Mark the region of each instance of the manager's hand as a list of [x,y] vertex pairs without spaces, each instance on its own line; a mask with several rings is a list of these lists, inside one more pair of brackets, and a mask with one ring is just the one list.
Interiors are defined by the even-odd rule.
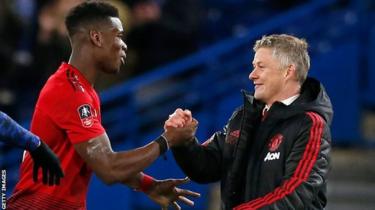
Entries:
[[184,127],[167,126],[169,120],[170,121],[174,119],[172,118],[171,118],[166,121],[164,128],[165,128],[163,135],[166,139],[167,140],[170,147],[180,146],[193,140],[194,140],[195,134],[198,126],[198,122],[196,119],[192,118],[191,122],[188,123],[184,125]]

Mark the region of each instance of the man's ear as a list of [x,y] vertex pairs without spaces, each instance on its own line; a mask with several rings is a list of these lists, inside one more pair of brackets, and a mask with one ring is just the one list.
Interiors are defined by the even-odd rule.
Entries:
[[290,64],[287,68],[286,72],[285,73],[285,77],[293,78],[297,78],[297,75],[296,68],[295,64]]
[[90,40],[94,45],[98,47],[102,47],[103,43],[103,38],[101,33],[95,30],[90,30],[89,32]]

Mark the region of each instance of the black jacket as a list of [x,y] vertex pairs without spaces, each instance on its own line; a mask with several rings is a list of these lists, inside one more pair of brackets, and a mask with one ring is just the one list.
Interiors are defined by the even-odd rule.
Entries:
[[323,209],[326,205],[326,190],[327,174],[330,166],[329,156],[331,145],[330,126],[333,114],[331,103],[322,85],[312,78],[308,78],[302,87],[300,96],[291,105],[287,106],[279,102],[274,103],[268,112],[266,118],[262,117],[263,104],[256,100],[250,95],[244,92],[244,105],[235,111],[223,131],[216,132],[211,138],[201,145],[196,141],[180,147],[173,148],[173,154],[178,164],[191,179],[199,183],[207,183],[221,181],[221,191],[222,209],[247,209],[287,210],[294,209]]

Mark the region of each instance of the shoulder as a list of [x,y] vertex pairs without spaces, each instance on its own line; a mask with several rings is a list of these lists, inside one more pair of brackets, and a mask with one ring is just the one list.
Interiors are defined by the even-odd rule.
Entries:
[[235,109],[232,114],[230,118],[229,117],[229,121],[230,121],[237,117],[237,116],[241,116],[243,112],[244,108],[244,106],[242,105],[236,108]]
[[242,114],[242,113],[244,110],[244,106],[242,105],[236,108],[235,109],[233,113],[233,115],[235,115]]
[[323,117],[317,113],[315,112],[309,111],[304,113],[304,117],[305,121],[310,122],[308,123],[312,126],[324,126],[326,123]]
[[322,138],[323,137],[328,139],[330,137],[326,135],[329,134],[329,128],[326,123],[322,116],[315,112],[314,112],[308,111],[310,112],[302,112],[296,115],[292,118],[286,122],[285,122],[288,129],[289,133],[290,136],[294,136],[292,137],[300,140],[297,141],[305,142],[309,142],[313,140],[318,140]]
[[285,121],[283,123],[283,128],[287,130],[288,135],[293,136],[296,138],[298,138],[302,136],[319,135],[323,134],[329,129],[327,125],[327,124],[322,116],[315,112],[307,111],[309,112],[302,112],[295,115],[289,118]]
[[83,89],[79,90],[73,87],[69,80],[69,79],[60,76],[56,77],[53,76],[49,79],[44,87],[41,92],[37,104],[37,108],[44,111],[45,113],[49,113],[55,115],[59,113],[75,112],[81,108],[88,104],[92,104],[93,100],[87,92]]
[[289,124],[297,124],[301,126],[310,126],[318,124],[325,125],[326,123],[323,117],[319,114],[315,112],[309,111],[305,111],[307,112],[302,112],[295,115],[289,118],[288,123]]
[[67,101],[64,102],[69,102],[68,100],[70,100],[77,98],[87,97],[89,96],[83,85],[76,79],[70,75],[69,70],[68,70],[64,72],[58,72],[51,76],[46,83],[41,92],[41,96],[47,96],[60,101],[63,100],[67,100]]

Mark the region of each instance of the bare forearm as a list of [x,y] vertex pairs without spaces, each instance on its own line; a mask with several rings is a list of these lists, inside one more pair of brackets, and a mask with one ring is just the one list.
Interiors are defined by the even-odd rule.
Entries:
[[141,181],[143,174],[141,171],[140,173],[136,173],[136,174],[130,177],[126,180],[123,181],[122,184],[126,185],[131,188],[135,189],[139,189],[140,187]]
[[140,172],[149,166],[153,162],[157,159],[160,153],[158,143],[152,142],[147,145],[130,151],[122,152],[117,152],[113,154],[110,163],[111,173],[115,180],[118,182],[134,184],[134,177],[139,176]]
[[75,145],[75,149],[101,180],[107,184],[122,183],[133,183],[132,179],[136,176],[158,158],[158,157],[165,149],[159,145],[160,138],[142,147],[127,151],[115,152],[112,149],[107,135],[105,133],[86,142]]

